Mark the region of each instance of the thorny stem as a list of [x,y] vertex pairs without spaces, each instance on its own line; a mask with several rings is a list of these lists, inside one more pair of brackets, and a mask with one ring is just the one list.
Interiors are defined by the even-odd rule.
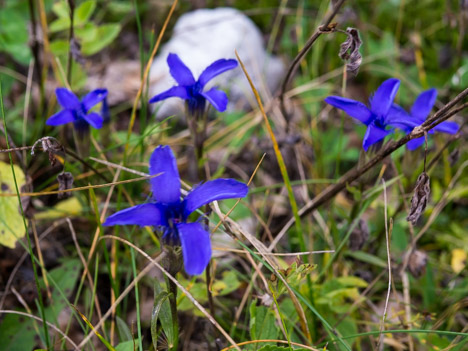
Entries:
[[318,28],[308,40],[305,44],[303,48],[294,59],[289,67],[281,86],[281,90],[279,96],[280,104],[280,108],[285,119],[287,124],[289,125],[289,121],[288,114],[285,108],[284,101],[284,97],[286,89],[292,76],[295,72],[300,62],[303,58],[308,52],[311,48],[320,35],[324,33],[329,33],[333,31],[329,27],[332,20],[338,12],[345,0],[340,0],[334,7],[332,11],[329,15],[324,21],[322,25]]

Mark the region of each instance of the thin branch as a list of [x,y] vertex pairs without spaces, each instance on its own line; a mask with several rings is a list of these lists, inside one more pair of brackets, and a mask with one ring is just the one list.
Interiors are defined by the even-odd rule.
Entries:
[[286,89],[292,76],[295,72],[300,62],[303,58],[309,51],[315,42],[321,34],[332,32],[328,27],[333,19],[334,18],[345,1],[346,0],[340,0],[334,7],[331,13],[326,18],[323,23],[313,34],[308,40],[305,44],[303,48],[294,59],[289,68],[283,81],[281,86],[281,90],[279,96],[280,103],[280,107],[286,121],[288,121],[287,114],[284,104],[284,97]]

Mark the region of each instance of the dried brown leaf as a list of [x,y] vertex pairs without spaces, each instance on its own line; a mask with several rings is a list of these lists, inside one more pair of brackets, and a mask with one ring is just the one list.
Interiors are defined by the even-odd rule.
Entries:
[[416,185],[413,196],[411,200],[411,205],[410,212],[407,218],[407,221],[410,221],[414,226],[418,220],[425,209],[430,195],[430,178],[426,172],[422,172],[419,176],[417,180]]
[[354,28],[348,27],[346,31],[347,37],[346,41],[340,45],[339,57],[345,61],[346,61],[346,68],[348,72],[355,76],[358,72],[362,61],[362,56],[359,51],[362,44],[362,40],[360,38],[358,30]]
[[71,192],[62,192],[62,191],[67,190],[72,188],[74,179],[72,174],[69,172],[63,172],[59,174],[58,173],[57,179],[59,186],[58,190],[62,193],[57,194],[59,198],[65,198],[71,196]]
[[43,151],[48,153],[49,155],[49,160],[52,166],[54,166],[57,160],[55,156],[56,154],[64,152],[64,148],[56,139],[52,137],[47,136],[37,140],[34,144],[31,150],[31,155],[34,155],[37,144],[41,144]]

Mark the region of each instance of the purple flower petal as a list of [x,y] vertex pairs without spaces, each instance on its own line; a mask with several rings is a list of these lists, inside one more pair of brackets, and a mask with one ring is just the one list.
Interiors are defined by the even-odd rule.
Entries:
[[400,106],[394,103],[391,107],[385,120],[386,125],[390,125],[394,127],[399,128],[403,130],[408,133],[416,126],[422,123],[415,118],[411,116]]
[[425,143],[425,137],[419,137],[421,138],[416,138],[409,141],[406,145],[407,149],[411,151],[413,151],[415,150]]
[[120,211],[114,214],[107,218],[103,225],[103,226],[124,225],[154,226],[161,226],[166,225],[164,215],[161,207],[154,203],[147,203],[128,208]]
[[374,95],[370,103],[371,107],[371,111],[378,117],[385,117],[391,107],[400,84],[400,80],[392,78],[383,82],[377,90]]
[[372,120],[372,115],[368,108],[362,103],[355,100],[350,99],[336,96],[328,96],[324,101],[333,106],[342,110],[352,117],[358,120],[363,124],[368,125]]
[[206,92],[202,92],[201,95],[207,99],[219,112],[222,112],[226,110],[228,99],[227,95],[222,91],[217,89],[218,88],[213,88]]
[[231,179],[218,179],[209,181],[194,188],[186,197],[184,201],[184,216],[187,217],[191,213],[202,206],[211,202],[214,201],[232,198],[242,198],[246,196],[248,192],[248,186],[241,182]]
[[203,87],[212,79],[217,76],[228,70],[236,68],[238,64],[236,60],[232,59],[221,59],[214,62],[205,69],[199,77],[198,81],[201,85]]
[[414,103],[411,109],[411,115],[415,118],[420,121],[419,125],[424,122],[429,114],[436,100],[437,94],[437,89],[431,89],[421,93],[417,98]]
[[169,98],[174,97],[178,97],[186,100],[187,99],[189,98],[186,87],[181,86],[175,86],[161,93],[156,95],[148,101],[150,102],[148,103],[153,103]]
[[181,185],[176,160],[170,147],[168,146],[158,146],[152,153],[149,163],[149,171],[151,175],[162,174],[150,180],[154,199],[159,202],[164,203],[177,203],[180,199],[180,189]]
[[439,132],[451,134],[455,134],[457,133],[459,129],[459,125],[457,123],[449,121],[446,121],[441,123],[432,129],[433,130]]
[[367,129],[365,136],[364,135],[363,146],[364,150],[367,151],[370,146],[378,142],[383,139],[389,134],[393,131],[391,130],[385,130],[372,124],[370,124]]
[[56,126],[64,124],[71,122],[73,122],[75,119],[72,111],[68,110],[62,110],[48,118],[46,122],[46,124],[52,126]]
[[195,84],[195,80],[190,70],[182,61],[176,54],[172,53],[168,55],[167,62],[169,66],[171,76],[177,81],[178,85],[187,86]]
[[95,112],[91,112],[90,114],[84,115],[83,116],[84,119],[93,127],[97,129],[98,129],[102,128],[104,118],[99,114]]
[[181,244],[183,256],[185,271],[190,275],[199,275],[204,271],[211,258],[211,249],[210,234],[198,223],[178,223],[177,227]]
[[59,103],[63,108],[73,110],[80,109],[81,107],[81,103],[77,96],[72,92],[69,90],[65,88],[58,88],[57,87],[56,92],[57,99]]
[[106,98],[108,93],[107,89],[97,89],[90,92],[82,98],[82,102],[85,108],[86,112],[87,112],[94,106]]

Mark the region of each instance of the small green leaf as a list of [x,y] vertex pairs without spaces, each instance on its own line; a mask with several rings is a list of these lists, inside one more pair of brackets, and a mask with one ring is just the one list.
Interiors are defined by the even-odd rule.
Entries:
[[250,306],[250,324],[249,322],[251,338],[254,340],[269,339],[277,339],[279,334],[279,330],[277,326],[276,327],[275,317],[272,310],[264,306],[256,306],[256,301],[253,301]]
[[118,316],[116,316],[116,322],[120,338],[120,339],[122,342],[131,341],[133,340],[133,337],[131,332],[126,323],[123,319]]
[[67,40],[55,40],[50,44],[50,48],[53,54],[57,56],[62,55],[66,55],[69,51],[69,44]]
[[50,24],[49,28],[50,32],[54,33],[57,32],[67,29],[70,27],[70,18],[68,17],[59,17],[59,18],[55,20]]
[[80,26],[86,23],[89,19],[93,13],[96,7],[96,1],[94,0],[87,0],[89,1],[85,1],[78,6],[75,11],[74,16],[74,21],[76,26]]
[[59,17],[62,18],[69,17],[69,9],[68,4],[64,0],[56,2],[52,7],[52,11]]
[[152,314],[151,325],[151,333],[155,350],[157,343],[157,321],[159,320],[161,324],[169,345],[174,345],[174,335],[172,315],[170,306],[168,298],[169,298],[170,294],[166,291],[162,289],[158,281],[155,279],[154,287],[155,295],[154,305]]
[[360,261],[365,262],[378,267],[384,268],[388,267],[385,261],[380,258],[362,251],[356,251],[354,252],[346,252],[346,256],[350,256]]
[[82,53],[85,55],[92,55],[98,52],[110,44],[118,35],[121,29],[120,24],[105,24],[97,28],[97,33],[96,37],[88,41],[88,38],[83,38],[82,47]]
[[136,345],[138,345],[138,341],[140,340],[130,340],[128,341],[122,342],[118,344],[115,348],[115,351],[132,351],[136,350]]

